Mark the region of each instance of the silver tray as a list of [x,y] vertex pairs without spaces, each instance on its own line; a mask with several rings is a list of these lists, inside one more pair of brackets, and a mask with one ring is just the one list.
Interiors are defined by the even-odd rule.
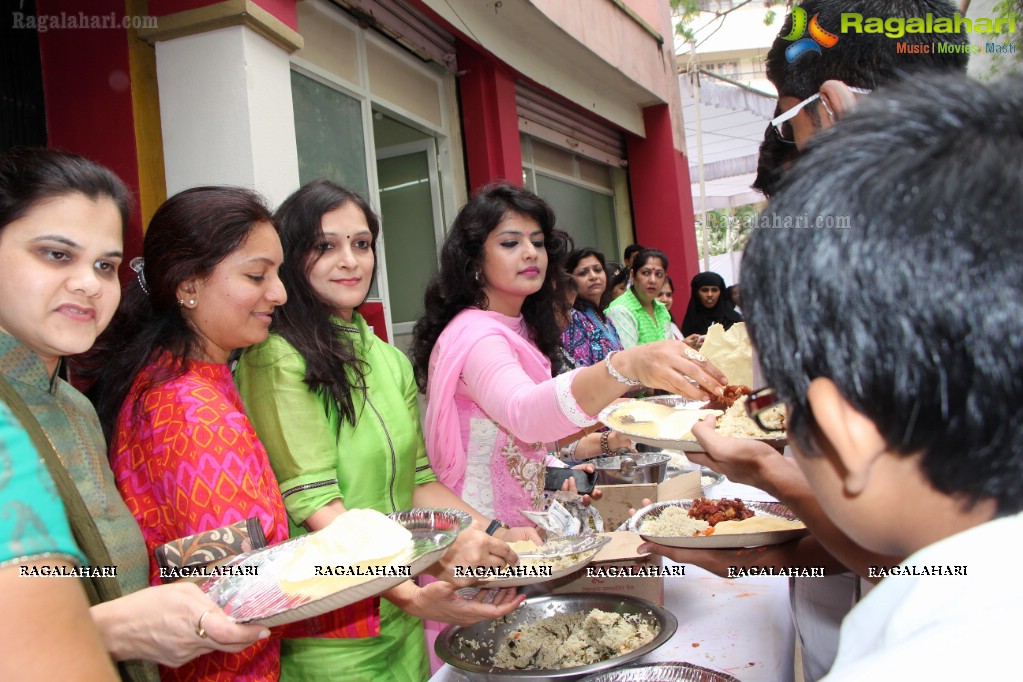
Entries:
[[[445,662],[470,674],[473,679],[506,681],[516,678],[528,680],[549,679],[570,680],[640,659],[667,642],[677,630],[678,622],[672,613],[646,600],[630,596],[603,594],[564,594],[528,598],[516,611],[497,621],[485,621],[466,627],[449,625],[440,634],[435,643],[435,651]],[[621,614],[638,614],[656,621],[660,628],[653,640],[631,652],[588,665],[552,670],[525,670],[497,668],[490,663],[504,641],[513,631],[523,626],[560,614],[586,613],[594,608]],[[470,639],[482,644],[475,649],[467,643]]]
[[726,673],[684,662],[666,662],[662,663],[630,665],[586,677],[581,682],[740,682],[736,677]]
[[[662,449],[679,450],[686,452],[705,452],[704,446],[695,439],[688,439],[680,440],[656,438],[640,434],[631,433],[626,425],[618,425],[611,428],[628,436],[630,440]],[[666,405],[680,410],[689,409],[702,409],[707,405],[707,401],[698,401],[679,395],[646,397],[643,401]],[[788,443],[787,436],[746,439],[762,442],[781,452]],[[615,411],[628,403],[613,403],[600,411],[598,417],[599,421],[605,424],[609,424],[609,420]]]
[[[808,532],[806,528],[734,534],[714,534],[707,536],[656,536],[640,533],[638,529],[646,518],[657,518],[667,507],[678,507],[689,509],[693,500],[688,499],[653,503],[637,511],[628,522],[628,530],[640,534],[644,540],[665,546],[696,549],[740,548],[779,544],[800,537]],[[792,520],[796,519],[795,515],[786,507],[780,503],[742,500],[747,508],[754,510],[757,514]]]
[[493,588],[516,587],[552,581],[580,570],[589,564],[602,547],[611,540],[610,536],[590,534],[591,535],[570,535],[551,539],[539,547],[535,554],[553,558],[575,555],[579,558],[570,565],[551,572],[550,576],[525,576],[501,578],[486,578],[479,580],[479,587]]
[[446,509],[413,509],[387,515],[412,532],[414,546],[390,562],[390,566],[409,566],[409,575],[372,577],[321,598],[286,594],[279,587],[279,569],[293,552],[316,533],[307,534],[270,547],[240,555],[229,564],[236,567],[253,567],[257,575],[229,575],[212,577],[201,588],[230,616],[241,623],[256,623],[270,627],[314,617],[376,595],[398,585],[432,565],[441,557],[460,532],[470,526],[471,518],[465,512]]

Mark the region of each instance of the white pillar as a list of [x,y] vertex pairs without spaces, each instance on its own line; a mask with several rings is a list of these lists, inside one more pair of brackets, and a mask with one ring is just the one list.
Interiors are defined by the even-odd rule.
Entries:
[[299,186],[299,178],[288,52],[243,24],[156,42],[156,53],[163,146],[168,197],[184,189],[200,185],[221,184],[246,186],[262,193],[272,209]]

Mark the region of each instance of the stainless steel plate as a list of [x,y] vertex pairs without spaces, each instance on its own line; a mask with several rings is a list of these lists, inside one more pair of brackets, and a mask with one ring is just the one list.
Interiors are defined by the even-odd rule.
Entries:
[[603,546],[611,540],[610,536],[591,534],[587,535],[570,535],[548,540],[545,544],[540,546],[534,555],[526,555],[525,559],[520,560],[520,564],[528,564],[532,566],[542,566],[546,563],[553,565],[561,557],[574,557],[573,563],[551,570],[551,575],[539,576],[530,575],[486,578],[480,580],[478,584],[481,587],[492,588],[517,587],[548,582],[567,576],[587,566]]
[[[688,510],[694,500],[689,499],[653,503],[637,511],[628,522],[628,530],[640,534],[644,540],[665,546],[696,549],[739,548],[777,544],[800,537],[808,532],[806,528],[734,534],[714,534],[707,536],[656,536],[640,533],[639,528],[647,518],[657,518],[667,507],[680,507]],[[795,516],[789,509],[780,503],[743,500],[747,508],[754,510],[757,514],[793,520]]]
[[[705,448],[696,439],[678,440],[657,438],[630,432],[628,425],[619,425],[612,428],[626,435],[633,441],[661,449],[678,450],[685,452],[704,452]],[[646,402],[650,402],[666,405],[680,410],[691,409],[702,409],[707,405],[707,401],[696,401],[684,396],[674,395],[658,396],[641,399]],[[749,439],[765,443],[780,452],[783,451],[788,442],[787,436]],[[627,403],[613,403],[599,412],[598,418],[602,423],[609,424],[614,412]]]
[[726,673],[683,662],[663,662],[665,663],[631,665],[597,674],[584,678],[582,682],[740,682],[736,677]]
[[[550,679],[569,680],[637,660],[658,648],[673,636],[677,628],[677,620],[673,614],[649,601],[629,596],[594,594],[566,594],[529,598],[515,611],[499,621],[487,621],[466,627],[448,625],[436,640],[435,649],[441,659],[481,680],[491,679],[503,682],[517,678],[527,680]],[[524,670],[497,668],[490,664],[503,643],[516,629],[556,615],[585,613],[594,608],[609,612],[623,614],[636,614],[657,622],[660,629],[652,641],[631,652],[589,665],[553,670]]]
[[[268,627],[307,619],[351,604],[383,592],[409,579],[407,575],[368,578],[325,597],[313,599],[306,596],[285,594],[280,588],[279,571],[287,558],[314,534],[310,533],[273,546],[241,555],[231,562],[231,566],[252,568],[256,575],[236,575],[216,577],[207,580],[202,589],[228,614],[240,622],[261,624]],[[413,509],[388,515],[409,530],[413,537],[413,547],[392,561],[390,566],[408,566],[410,576],[418,574],[439,560],[460,532],[470,525],[472,519],[465,512],[445,509]]]

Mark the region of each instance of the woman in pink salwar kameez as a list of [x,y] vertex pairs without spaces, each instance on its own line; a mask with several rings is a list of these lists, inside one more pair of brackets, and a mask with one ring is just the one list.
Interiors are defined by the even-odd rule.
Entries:
[[546,468],[558,461],[549,455],[554,442],[595,424],[597,412],[635,386],[643,385],[703,399],[720,391],[726,379],[698,353],[679,341],[663,341],[611,353],[604,362],[552,377],[551,366],[560,348],[560,328],[555,317],[566,312],[569,305],[555,290],[552,273],[561,273],[570,240],[554,227],[554,214],[548,205],[532,192],[506,183],[482,188],[458,214],[441,250],[441,269],[426,288],[425,315],[415,326],[412,355],[417,381],[427,395],[425,433],[428,456],[438,479],[481,512],[512,525],[528,525],[520,510],[540,509]]

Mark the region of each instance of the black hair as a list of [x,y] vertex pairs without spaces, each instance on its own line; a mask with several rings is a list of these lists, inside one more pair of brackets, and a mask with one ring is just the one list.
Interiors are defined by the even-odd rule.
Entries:
[[[565,270],[570,276],[584,258],[595,257],[605,272],[605,289],[601,296],[601,305],[604,300],[608,288],[607,263],[602,252],[592,247],[585,247],[571,251],[566,258],[565,265]],[[577,297],[573,307],[581,312],[593,310],[601,320],[605,320],[602,307],[582,297]]]
[[646,248],[637,243],[633,243],[635,244],[631,244],[624,249],[623,256],[623,261],[628,261],[631,255],[642,251]]
[[325,179],[318,179],[308,183],[288,197],[276,211],[275,218],[279,226],[284,254],[281,277],[288,294],[288,301],[275,311],[273,330],[278,333],[302,355],[306,365],[304,380],[309,389],[323,397],[327,415],[337,414],[337,438],[344,421],[354,425],[358,417],[353,396],[357,391],[365,395],[366,388],[365,375],[369,368],[359,357],[352,341],[347,335],[339,334],[333,307],[315,291],[309,279],[309,272],[323,252],[318,248],[323,242],[322,218],[325,214],[351,203],[364,213],[372,237],[371,248],[374,258],[374,278],[376,270],[377,241],[381,224],[367,201],[355,192]]
[[[955,5],[943,0],[808,0],[800,5],[809,17],[817,16],[821,27],[840,36],[838,42],[816,54],[810,54],[789,63],[784,50],[794,43],[784,39],[792,30],[792,14],[787,16],[766,58],[766,76],[776,86],[779,98],[787,95],[802,100],[816,93],[826,80],[840,80],[849,86],[873,90],[911,72],[930,69],[956,70],[965,72],[969,55],[959,51],[944,53],[933,47],[926,53],[899,53],[899,45],[935,45],[946,43],[955,46],[968,46],[966,33],[907,33],[896,41],[883,33],[840,33],[842,13],[861,13],[863,17],[902,18],[924,17],[928,13],[937,18],[952,18],[957,11]],[[808,110],[812,117],[816,112],[816,102]]]
[[773,225],[795,224],[798,217],[820,229],[755,229],[743,258],[743,306],[766,379],[788,407],[788,434],[808,455],[821,450],[820,436],[805,396],[811,380],[828,377],[853,407],[872,421],[892,451],[907,456],[920,454],[922,471],[937,491],[971,500],[996,499],[1000,513],[1014,513],[1023,507],[1023,262],[1023,233],[1014,226],[1023,210],[1023,79],[1007,78],[990,84],[944,75],[914,78],[867,98],[848,118],[813,139],[803,157],[796,161],[764,218]]
[[611,293],[614,288],[621,286],[627,283],[629,279],[630,273],[628,268],[621,266],[609,276],[607,285],[601,300],[601,307],[605,311],[611,302]]
[[132,205],[132,195],[120,178],[109,169],[93,161],[77,155],[49,148],[17,147],[0,153],[0,229],[24,216],[38,204],[67,194],[80,193],[94,201],[104,197],[111,199],[118,209],[121,219],[122,229],[127,225]]
[[428,284],[424,298],[425,315],[415,323],[410,354],[419,388],[425,392],[427,384],[429,359],[436,341],[448,323],[461,311],[470,307],[486,308],[488,304],[480,274],[484,258],[484,241],[508,214],[517,214],[535,220],[543,232],[548,260],[547,270],[540,290],[526,297],[522,307],[522,314],[532,341],[551,362],[553,368],[557,366],[561,331],[557,321],[568,315],[567,298],[555,292],[555,277],[564,276],[564,257],[571,247],[567,233],[555,229],[555,213],[544,200],[529,190],[503,182],[482,187],[458,213],[441,249],[440,268]]
[[[765,129],[764,138],[759,147],[756,176],[751,188],[761,192],[765,197],[770,198],[776,192],[778,184],[786,169],[800,152],[794,142],[783,141],[770,124]],[[782,112],[780,103],[775,106],[774,116],[778,116]]]
[[184,190],[165,201],[153,215],[143,241],[144,266],[142,273],[148,292],[133,278],[126,283],[120,306],[110,325],[88,354],[76,360],[76,369],[84,377],[96,381],[88,393],[96,406],[106,437],[110,440],[118,414],[137,376],[161,352],[168,352],[174,360],[167,366],[162,366],[139,385],[131,408],[133,417],[141,413],[141,399],[151,388],[183,375],[187,370],[187,359],[200,356],[204,347],[201,336],[183,316],[178,301],[178,288],[186,280],[207,278],[223,260],[243,245],[257,225],[264,222],[273,224],[272,217],[262,198],[253,191],[239,187],[208,186]]
[[655,258],[660,259],[665,272],[669,266],[667,257],[662,251],[650,248],[651,249],[644,248],[634,259],[630,268],[633,278],[637,275],[639,271],[650,259]]

